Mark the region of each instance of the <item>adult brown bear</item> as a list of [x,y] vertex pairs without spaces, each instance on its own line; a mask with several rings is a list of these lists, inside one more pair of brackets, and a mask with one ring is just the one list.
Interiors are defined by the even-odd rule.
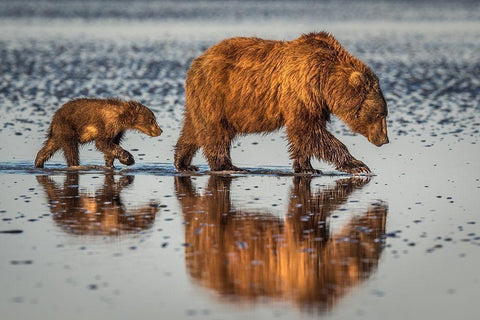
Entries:
[[190,161],[201,146],[212,171],[231,170],[241,170],[232,164],[230,153],[231,142],[237,135],[270,132],[286,126],[290,155],[293,160],[294,173],[318,173],[309,163],[312,156],[333,163],[337,170],[355,174],[370,173],[369,168],[350,154],[345,145],[327,131],[326,124],[332,113],[349,125],[352,131],[362,134],[372,143],[378,146],[388,143],[386,122],[387,108],[377,77],[370,68],[347,52],[334,37],[326,32],[306,34],[292,41],[278,41],[239,37],[225,40],[211,47],[202,55],[193,61],[186,78],[186,100],[184,125],[175,149],[175,166],[179,171],[198,170]]

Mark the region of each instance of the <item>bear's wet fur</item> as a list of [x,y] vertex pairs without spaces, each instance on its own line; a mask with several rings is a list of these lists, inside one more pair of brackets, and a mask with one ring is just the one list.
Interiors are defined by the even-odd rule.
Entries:
[[240,37],[227,39],[211,47],[203,54],[194,60],[186,76],[186,100],[183,128],[175,148],[175,166],[180,171],[199,170],[190,163],[197,150],[201,147],[212,171],[241,170],[232,164],[230,153],[231,142],[238,135],[270,132],[286,126],[290,156],[294,161],[293,166],[295,173],[318,173],[309,163],[312,156],[334,164],[338,170],[353,174],[370,173],[370,169],[363,163],[352,156],[344,144],[327,131],[326,125],[332,113],[340,118],[355,132],[362,134],[372,143],[379,146],[388,142],[386,122],[387,108],[377,77],[370,68],[347,52],[333,36],[325,32],[305,34],[292,41],[279,41]]
[[159,136],[162,132],[156,121],[155,114],[148,108],[137,101],[126,101],[114,98],[105,99],[89,98],[82,98],[69,101],[56,111],[53,117],[44,146],[37,154],[34,167],[41,168],[44,164],[57,150],[62,149],[69,167],[79,165],[79,145],[90,142],[95,141],[96,148],[104,153],[106,167],[112,167],[115,158],[125,165],[134,165],[134,158],[130,153],[119,146],[121,140],[125,131],[131,129],[135,129],[153,137]]

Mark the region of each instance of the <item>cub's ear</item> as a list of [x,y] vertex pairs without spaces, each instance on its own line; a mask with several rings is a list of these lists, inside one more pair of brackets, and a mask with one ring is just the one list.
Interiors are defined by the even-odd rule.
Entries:
[[365,83],[365,78],[364,74],[358,71],[354,71],[350,74],[349,79],[349,84],[355,88],[359,88],[363,86]]
[[130,101],[126,102],[126,108],[127,106],[126,112],[130,117],[135,118],[138,114],[138,112],[140,108],[139,103],[135,101]]

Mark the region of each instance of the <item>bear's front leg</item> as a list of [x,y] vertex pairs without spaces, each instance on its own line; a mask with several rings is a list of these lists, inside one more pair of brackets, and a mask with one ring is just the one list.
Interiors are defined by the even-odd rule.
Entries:
[[318,136],[318,140],[316,153],[318,157],[335,165],[336,169],[340,171],[352,174],[370,174],[371,172],[369,168],[362,161],[358,160],[351,155],[348,150],[347,147],[324,128],[320,128]]
[[133,156],[127,151],[122,148],[118,145],[113,142],[113,141],[105,139],[96,139],[96,145],[97,149],[101,151],[105,154],[105,165],[108,167],[113,167],[113,161],[115,157],[123,164],[129,166],[135,163]]
[[314,155],[314,146],[317,140],[314,134],[315,130],[314,131],[315,126],[305,122],[300,121],[299,119],[287,124],[287,133],[289,144],[290,157],[294,160],[293,165],[294,173],[315,174],[321,174],[321,171],[313,168],[309,159]]

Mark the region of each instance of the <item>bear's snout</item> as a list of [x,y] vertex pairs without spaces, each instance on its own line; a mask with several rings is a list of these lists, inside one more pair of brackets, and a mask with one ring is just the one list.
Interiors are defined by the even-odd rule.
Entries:
[[387,125],[386,120],[387,119],[383,118],[381,120],[377,121],[372,125],[370,127],[366,136],[371,143],[379,147],[385,144],[389,143],[389,141],[387,131]]
[[381,145],[388,144],[389,142],[389,140],[387,136],[383,136],[378,139],[376,139],[372,141],[369,141],[378,147],[383,146]]

